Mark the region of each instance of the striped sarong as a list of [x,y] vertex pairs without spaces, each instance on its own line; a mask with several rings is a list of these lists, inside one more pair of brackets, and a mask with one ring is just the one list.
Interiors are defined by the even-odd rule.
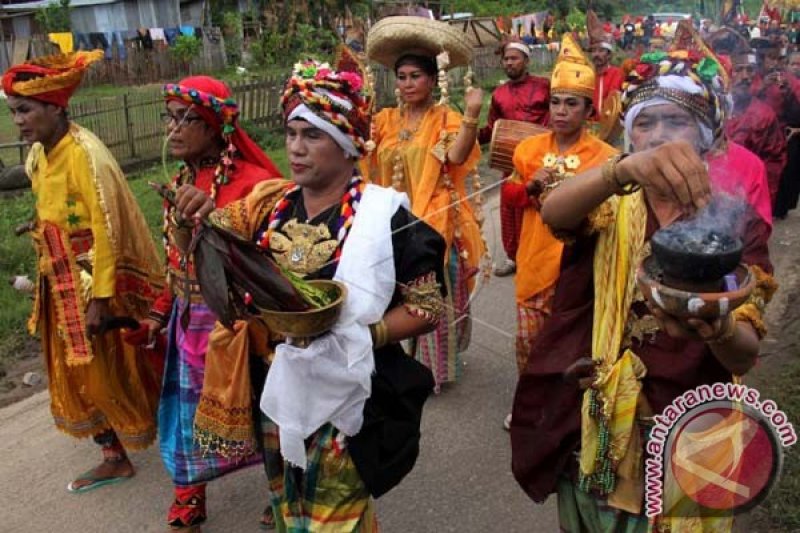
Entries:
[[264,435],[264,457],[275,519],[277,532],[299,533],[326,531],[345,533],[373,533],[379,530],[373,501],[359,475],[347,449],[345,436],[330,424],[326,424],[306,440],[307,458],[307,469],[303,470],[289,466],[280,454],[278,426],[266,417],[262,417],[262,428]]
[[527,364],[529,354],[534,341],[544,325],[546,319],[550,316],[555,289],[555,284],[530,298],[521,304],[517,303],[516,361],[519,374],[523,372]]
[[169,323],[167,354],[163,386],[158,416],[160,445],[162,460],[174,483],[180,486],[192,485],[206,482],[239,468],[258,463],[260,458],[258,453],[238,462],[213,454],[204,455],[201,449],[195,444],[193,431],[195,414],[203,385],[206,351],[209,337],[217,318],[205,304],[191,303],[190,322],[186,331],[180,326],[180,316],[185,302],[177,297]]

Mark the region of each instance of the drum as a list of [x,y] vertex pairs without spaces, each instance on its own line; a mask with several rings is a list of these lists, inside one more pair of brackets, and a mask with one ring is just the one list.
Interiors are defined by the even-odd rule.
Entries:
[[528,122],[504,119],[500,119],[495,122],[489,148],[489,167],[499,170],[508,175],[514,170],[513,159],[514,151],[517,145],[526,138],[548,132],[548,129],[540,125]]

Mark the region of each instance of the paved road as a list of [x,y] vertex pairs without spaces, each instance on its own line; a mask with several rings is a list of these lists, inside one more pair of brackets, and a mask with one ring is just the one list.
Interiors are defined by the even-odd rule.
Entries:
[[[410,532],[486,532],[529,533],[557,531],[554,501],[536,507],[519,489],[511,476],[508,434],[502,428],[502,420],[510,407],[516,376],[512,335],[515,323],[512,280],[495,278],[481,291],[475,303],[475,321],[472,347],[465,356],[466,366],[462,383],[447,388],[427,403],[423,425],[422,451],[415,469],[400,486],[377,502],[382,530],[389,533]],[[0,532],[132,533],[165,531],[164,520],[172,489],[155,449],[133,455],[138,476],[122,484],[81,495],[67,494],[65,488],[75,475],[92,467],[99,457],[94,444],[66,437],[55,430],[49,413],[47,393],[41,393],[0,411]],[[202,530],[206,533],[254,532],[266,498],[264,473],[257,466],[210,483],[208,491],[210,519]],[[490,249],[499,252],[497,200],[497,194],[487,200],[487,231]]]
[[[415,469],[399,487],[378,501],[379,518],[386,533],[495,533],[534,533],[558,531],[554,498],[540,506],[530,502],[511,477],[508,435],[500,425],[511,404],[516,378],[512,335],[515,323],[512,280],[493,278],[476,299],[473,345],[467,354],[463,381],[446,389],[427,403],[424,416],[422,450]],[[132,481],[79,496],[66,493],[65,486],[76,474],[92,467],[98,458],[97,450],[89,441],[78,441],[60,434],[53,427],[46,393],[41,393],[0,411],[0,528],[1,532],[132,533],[165,531],[164,518],[171,495],[171,486],[154,448],[132,456],[139,473]],[[210,519],[203,529],[204,533],[258,532],[257,519],[265,504],[265,477],[260,468],[256,467],[230,475],[208,485]],[[800,248],[798,244],[800,217],[794,214],[776,226],[770,249],[782,287],[769,309],[768,322],[777,323],[787,304],[787,292],[794,292],[798,286]],[[499,252],[497,201],[496,195],[487,202],[487,232],[492,253]],[[776,341],[772,335],[764,344],[762,353],[769,354]],[[777,365],[778,354],[765,358],[765,366]],[[748,523],[749,533],[762,530]]]

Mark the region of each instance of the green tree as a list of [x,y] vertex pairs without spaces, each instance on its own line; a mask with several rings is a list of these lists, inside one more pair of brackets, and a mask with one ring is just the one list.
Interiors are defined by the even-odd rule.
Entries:
[[184,65],[191,74],[192,69],[191,66],[192,61],[199,56],[201,49],[201,44],[200,40],[193,36],[187,35],[180,35],[169,49],[170,53]]
[[38,9],[35,15],[36,22],[41,26],[45,33],[67,32],[71,31],[70,6],[70,0],[55,0],[46,6]]
[[228,65],[239,65],[242,60],[243,34],[243,23],[241,14],[236,11],[228,11],[223,13],[222,18],[222,30],[225,40],[225,45],[226,57]]

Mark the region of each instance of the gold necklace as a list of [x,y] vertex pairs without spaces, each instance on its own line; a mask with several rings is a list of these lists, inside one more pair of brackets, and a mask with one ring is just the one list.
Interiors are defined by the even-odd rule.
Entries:
[[[395,148],[395,154],[393,160],[392,186],[395,190],[403,192],[407,189],[405,181],[404,162],[403,163],[404,148],[400,145]],[[408,127],[409,117],[410,113],[401,112],[404,116],[404,126],[397,135],[401,145],[412,140],[418,131],[428,113],[434,106],[428,105],[417,121],[413,129]]]

